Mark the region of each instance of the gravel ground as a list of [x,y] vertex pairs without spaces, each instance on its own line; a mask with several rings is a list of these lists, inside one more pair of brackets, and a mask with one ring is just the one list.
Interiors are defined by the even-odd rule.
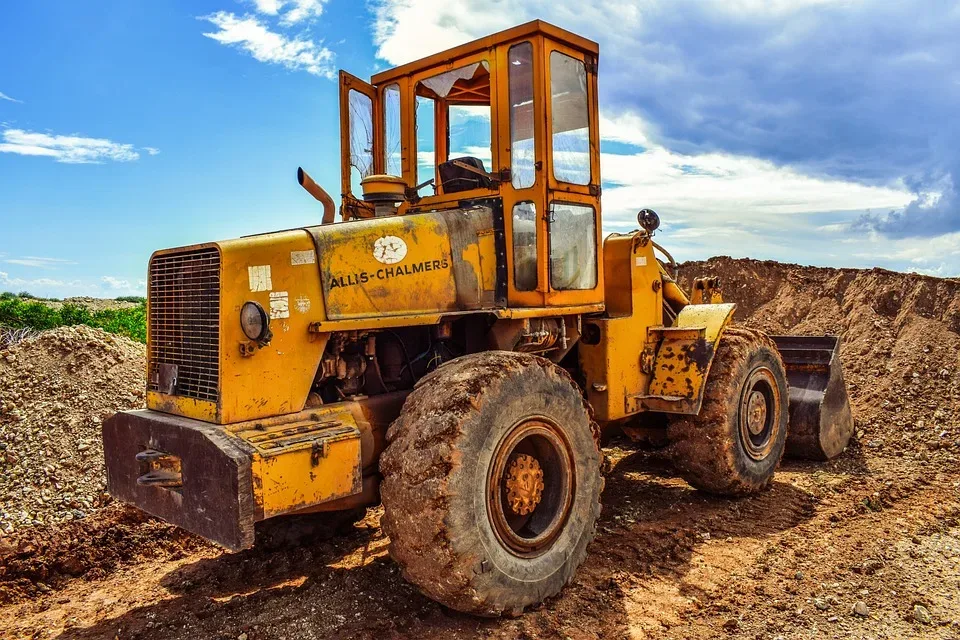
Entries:
[[21,527],[56,523],[83,517],[106,502],[100,426],[102,421],[117,410],[142,406],[144,401],[145,346],[122,337],[84,326],[53,329],[0,351],[0,532],[8,534]]

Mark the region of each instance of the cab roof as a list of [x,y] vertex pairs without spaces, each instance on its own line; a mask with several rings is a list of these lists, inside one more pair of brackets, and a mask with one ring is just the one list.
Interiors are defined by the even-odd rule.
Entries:
[[541,20],[534,20],[429,56],[379,73],[372,76],[371,84],[378,85],[431,68],[512,40],[536,34],[541,34],[589,54],[596,58],[599,52],[599,45],[593,41]]

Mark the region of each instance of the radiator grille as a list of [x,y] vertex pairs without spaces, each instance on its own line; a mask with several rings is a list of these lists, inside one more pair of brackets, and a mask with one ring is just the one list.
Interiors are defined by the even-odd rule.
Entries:
[[217,401],[219,388],[220,280],[220,255],[217,248],[205,248],[181,253],[167,254],[155,257],[150,265],[149,320],[150,341],[149,350],[150,357],[148,385],[151,390],[160,391],[161,369],[170,369],[166,365],[176,365],[176,383],[173,394],[204,400]]

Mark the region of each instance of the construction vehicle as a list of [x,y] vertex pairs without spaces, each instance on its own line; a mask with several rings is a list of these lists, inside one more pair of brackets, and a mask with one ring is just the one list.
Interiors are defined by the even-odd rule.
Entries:
[[731,323],[736,305],[723,302],[716,278],[695,279],[689,298],[678,284],[674,262],[652,239],[660,218],[648,208],[640,211],[637,231],[602,237],[596,43],[538,20],[374,75],[369,83],[341,71],[342,222],[336,222],[334,200],[301,169],[298,182],[324,204],[321,225],[159,251],[150,258],[148,283],[148,409],[118,413],[102,427],[110,494],[235,551],[253,546],[260,523],[314,512],[333,519],[382,501],[382,525],[404,576],[430,597],[454,609],[481,615],[513,614],[560,591],[583,562],[600,514],[602,438],[615,432],[667,441],[680,474],[696,488],[722,495],[747,495],[769,485],[786,447],[797,455],[823,459],[838,455],[850,437],[852,422],[834,338],[772,337]]

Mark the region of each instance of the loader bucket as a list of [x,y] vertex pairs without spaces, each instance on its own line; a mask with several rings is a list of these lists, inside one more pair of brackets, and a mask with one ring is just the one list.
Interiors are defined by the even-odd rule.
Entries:
[[839,338],[835,336],[771,336],[779,351],[786,368],[789,388],[789,423],[785,454],[789,457],[816,460],[829,460],[840,454],[846,446],[853,432],[853,421],[839,356]]

